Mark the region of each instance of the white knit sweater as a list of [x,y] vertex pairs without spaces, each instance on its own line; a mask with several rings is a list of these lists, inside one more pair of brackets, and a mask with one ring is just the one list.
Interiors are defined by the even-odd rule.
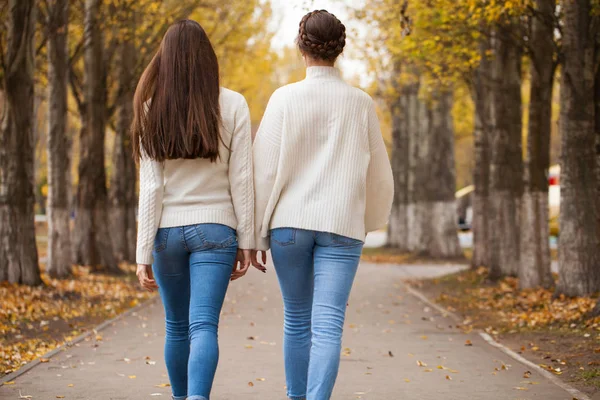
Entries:
[[222,139],[229,149],[222,145],[220,151],[221,158],[212,164],[209,159],[183,159],[171,160],[161,163],[143,157],[140,162],[140,184],[137,249],[136,259],[138,264],[151,264],[153,260],[152,254],[155,237],[159,227],[173,227],[207,223],[216,223],[226,225],[236,230],[240,249],[254,249],[254,202],[251,127],[249,110],[245,98],[240,94],[222,87],[220,97],[220,103],[223,126],[221,130]]
[[389,159],[381,133],[374,102],[366,93],[345,83],[337,69],[332,67],[308,67],[306,80],[279,88],[272,96],[255,139],[253,152],[254,160],[255,210],[257,249],[266,250],[269,246],[267,235],[270,229],[289,227],[333,233],[361,240],[365,239],[366,233],[382,227],[387,223],[393,199],[393,179]]

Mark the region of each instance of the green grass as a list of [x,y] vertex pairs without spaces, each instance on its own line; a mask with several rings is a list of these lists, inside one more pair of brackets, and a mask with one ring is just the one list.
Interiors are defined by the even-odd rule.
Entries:
[[586,384],[594,386],[600,389],[600,368],[591,368],[593,369],[584,370],[579,372],[580,377]]

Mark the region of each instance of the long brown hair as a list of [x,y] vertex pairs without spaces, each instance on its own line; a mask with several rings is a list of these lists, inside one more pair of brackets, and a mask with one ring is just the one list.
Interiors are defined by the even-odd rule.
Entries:
[[144,72],[138,84],[134,99],[134,119],[132,125],[133,153],[137,161],[143,154],[149,158],[160,162],[170,159],[186,159],[205,158],[215,162],[219,155],[221,116],[219,102],[220,87],[219,82],[219,67],[215,52],[205,31],[196,21],[184,20],[176,23],[168,29],[161,43],[158,51]]

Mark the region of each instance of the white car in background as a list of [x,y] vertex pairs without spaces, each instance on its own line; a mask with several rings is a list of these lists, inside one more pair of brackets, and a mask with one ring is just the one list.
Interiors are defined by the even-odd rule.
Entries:
[[[551,223],[551,232],[556,235],[558,232],[557,222],[560,209],[560,165],[554,165],[548,170],[549,193],[549,219]],[[459,230],[467,231],[471,229],[473,215],[472,204],[472,196],[474,189],[473,184],[457,191],[455,195],[457,207],[458,221]]]

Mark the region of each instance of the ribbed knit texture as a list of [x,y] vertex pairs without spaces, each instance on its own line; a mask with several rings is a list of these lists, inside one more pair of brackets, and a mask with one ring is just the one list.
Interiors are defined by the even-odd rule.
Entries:
[[254,143],[254,181],[256,193],[255,205],[256,211],[257,249],[268,250],[268,230],[282,227],[289,227],[335,233],[364,241],[367,232],[378,229],[387,223],[393,199],[393,179],[390,163],[382,136],[374,102],[366,93],[345,83],[337,69],[332,67],[309,67],[305,80],[278,89],[271,97]]
[[221,137],[227,146],[221,144],[220,159],[213,163],[206,159],[183,160],[185,159],[171,160],[161,163],[142,157],[140,164],[140,185],[137,250],[136,258],[138,264],[151,264],[153,260],[152,253],[155,237],[159,227],[173,227],[207,223],[216,223],[226,225],[236,229],[240,249],[254,249],[254,201],[251,128],[250,115],[247,103],[243,96],[238,93],[222,88],[220,98],[222,121]]

